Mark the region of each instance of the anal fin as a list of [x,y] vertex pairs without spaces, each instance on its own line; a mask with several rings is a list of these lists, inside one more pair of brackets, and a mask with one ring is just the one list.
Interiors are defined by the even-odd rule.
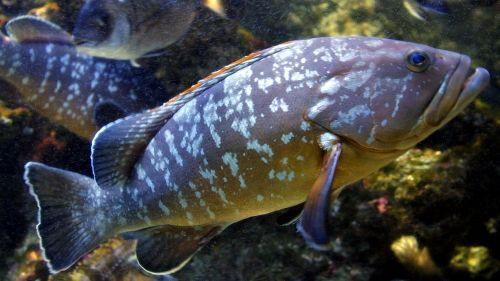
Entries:
[[141,267],[146,271],[152,274],[159,275],[170,274],[179,270],[188,263],[195,253],[209,242],[214,237],[223,231],[228,225],[214,225],[187,227],[165,225],[163,226],[154,227],[125,234],[124,237],[128,239],[138,239],[136,253],[137,259]]

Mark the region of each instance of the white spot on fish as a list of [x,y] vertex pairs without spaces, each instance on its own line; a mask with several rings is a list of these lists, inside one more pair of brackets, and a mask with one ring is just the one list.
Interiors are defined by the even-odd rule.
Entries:
[[275,171],[273,170],[271,170],[268,175],[269,180],[270,179],[274,179],[275,177]]
[[240,183],[240,188],[246,188],[247,186],[245,181],[243,177],[242,176],[241,174],[238,178]]
[[214,170],[206,170],[208,169],[202,170],[200,168],[199,172],[202,176],[205,179],[209,180],[209,183],[212,184],[213,184],[216,177],[216,174]]
[[301,123],[300,129],[301,127],[301,130],[305,131],[309,131],[311,128],[311,126],[309,122],[303,121]]
[[308,112],[308,118],[313,119],[315,119],[317,116],[319,114],[325,110],[328,106],[333,104],[336,102],[333,100],[331,100],[327,98],[324,98],[314,105]]
[[183,165],[183,160],[179,153],[177,149],[174,141],[174,137],[170,131],[168,130],[167,129],[164,133],[164,137],[168,147],[171,153],[175,158],[177,164],[182,167]]
[[368,117],[372,113],[370,109],[367,105],[357,105],[349,110],[347,113],[341,112],[338,113],[338,119],[334,120],[331,124],[332,129],[336,129],[341,128],[343,124],[348,124],[352,125],[357,118],[362,117]]
[[54,44],[50,44],[52,43],[48,44],[47,44],[45,48],[46,53],[48,54],[52,53],[52,52],[54,48]]
[[294,136],[294,134],[293,133],[289,133],[287,134],[283,134],[281,138],[281,139],[284,144],[287,144],[291,141]]
[[274,84],[274,80],[271,78],[267,78],[263,79],[258,79],[257,84],[258,82],[258,88],[263,91],[263,92],[267,94],[268,92],[267,88],[273,85]]
[[227,152],[227,153],[224,154],[222,158],[224,164],[228,165],[231,171],[232,176],[236,177],[239,169],[238,162],[236,154]]
[[274,153],[270,146],[267,144],[260,144],[258,140],[255,140],[247,142],[247,149],[249,150],[253,150],[260,154],[263,153],[267,154],[270,157],[272,157]]
[[394,118],[399,110],[399,106],[400,102],[403,97],[403,95],[401,94],[400,94],[396,95],[396,97],[395,106],[393,111],[391,115],[391,117],[393,117]]
[[279,98],[275,97],[269,107],[271,111],[271,112],[275,113],[276,112],[280,109],[284,112],[288,112],[289,108],[285,101],[284,102],[283,98]]
[[146,173],[141,164],[139,164],[136,169],[137,175],[139,180],[144,180],[146,177]]
[[207,207],[206,210],[209,215],[210,219],[214,219],[216,218],[215,214],[211,211],[209,207]]
[[336,77],[335,77],[331,79],[330,79],[326,82],[320,87],[320,92],[324,94],[328,94],[331,95],[337,93],[341,86],[339,81],[338,81]]
[[169,208],[165,206],[161,200],[159,202],[159,207],[164,215],[167,216],[169,216],[171,212],[170,212]]

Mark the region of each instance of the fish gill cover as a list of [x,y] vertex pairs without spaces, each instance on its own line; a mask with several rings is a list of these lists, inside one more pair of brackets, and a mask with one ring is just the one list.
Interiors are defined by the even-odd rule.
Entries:
[[[411,1],[412,10],[401,1],[301,1],[225,1],[225,18],[201,7],[187,31],[157,57],[140,59],[133,62],[154,73],[169,93],[180,93],[210,73],[252,52],[277,45],[286,41],[326,36],[351,35],[373,36],[419,43],[468,55],[474,67],[483,66],[491,73],[491,87],[447,125],[386,167],[343,191],[329,208],[327,230],[331,249],[321,253],[308,247],[294,226],[280,227],[275,224],[283,218],[290,222],[299,215],[302,208],[250,219],[232,225],[201,249],[183,269],[173,275],[179,280],[409,280],[497,280],[500,273],[499,241],[498,170],[498,139],[499,35],[498,1],[443,1],[448,9],[446,13],[436,13],[423,1]],[[19,102],[19,90],[11,83],[0,81],[0,160],[0,184],[3,192],[0,198],[0,279],[13,280],[49,279],[57,280],[153,280],[158,278],[144,273],[137,265],[134,240],[113,238],[81,259],[74,267],[50,277],[40,251],[35,229],[37,218],[36,204],[22,180],[24,162],[33,161],[91,176],[89,143],[46,116],[40,115],[28,104]],[[34,14],[54,22],[68,32],[73,32],[84,1],[3,1],[0,5],[2,23],[23,14]],[[228,149],[232,145],[225,142],[220,165],[226,167],[228,180],[235,173],[240,187],[239,175],[242,171],[242,155]],[[193,199],[184,193],[173,199],[180,209],[201,202],[195,191]],[[360,73],[333,80],[323,89],[335,89],[336,82],[354,85],[364,76]],[[163,130],[162,137],[181,153],[182,139]],[[214,199],[233,202],[233,195],[215,184]],[[269,151],[261,142],[250,142],[251,151],[259,150],[265,160],[269,156]],[[272,107],[278,112],[291,108],[289,102],[278,98]],[[288,181],[290,173],[275,168],[273,178]],[[254,194],[241,201],[267,202],[264,194]],[[273,87],[265,76],[256,83],[272,93]],[[338,116],[362,116],[362,107],[357,107],[353,115],[341,110]],[[234,128],[214,127],[222,139]],[[296,135],[279,135],[278,142],[294,142]],[[174,211],[173,204],[157,205],[159,211]],[[258,157],[251,166],[257,169],[266,164]],[[334,138],[325,134],[320,141],[327,146]],[[185,143],[187,147],[197,147],[195,138]],[[254,110],[271,107],[254,102]],[[245,126],[236,126],[239,135],[245,135]],[[145,163],[161,169],[161,161]],[[215,229],[204,234],[210,238],[219,231]],[[164,251],[168,255],[185,253],[180,251]],[[155,244],[150,250],[159,251],[161,244]],[[177,165],[175,155],[170,161],[173,168]],[[355,84],[347,83],[351,77],[357,77]],[[124,237],[141,240],[142,235]],[[212,206],[206,195],[202,194],[208,206]],[[144,189],[151,188],[144,177]],[[186,108],[184,118],[192,118]],[[248,177],[243,177],[244,184],[249,185]],[[393,97],[395,104],[399,96],[396,92]],[[193,177],[199,170],[193,170],[189,175]],[[421,59],[414,55],[415,64]],[[211,178],[208,169],[204,176]]]

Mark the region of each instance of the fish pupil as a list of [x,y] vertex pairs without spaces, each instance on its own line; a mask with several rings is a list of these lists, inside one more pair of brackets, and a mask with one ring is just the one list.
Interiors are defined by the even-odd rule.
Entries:
[[422,72],[426,70],[430,65],[430,61],[429,57],[426,53],[419,51],[415,51],[407,55],[407,65],[408,69],[414,72]]
[[413,53],[410,58],[412,64],[416,66],[418,66],[423,65],[426,60],[426,56],[420,53]]

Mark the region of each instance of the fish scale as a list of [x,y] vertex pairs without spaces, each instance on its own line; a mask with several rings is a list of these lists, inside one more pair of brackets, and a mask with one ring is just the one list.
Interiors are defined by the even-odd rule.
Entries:
[[[452,119],[489,84],[489,73],[480,67],[470,76],[469,69],[471,62],[467,56],[413,43],[367,37],[333,37],[294,41],[255,53],[218,71],[159,107],[115,121],[100,130],[92,142],[92,162],[94,179],[32,162],[25,166],[25,179],[39,205],[39,223],[37,228],[45,258],[52,273],[66,269],[100,243],[121,232],[127,239],[137,239],[136,258],[143,269],[153,274],[173,273],[183,267],[199,249],[231,224],[244,219],[292,207],[295,214],[298,206],[303,209],[296,225],[307,244],[322,251],[330,245],[325,225],[329,206],[346,185],[361,179],[392,161]],[[71,243],[62,245],[58,239],[70,236]],[[92,234],[78,235],[85,229],[92,229]],[[54,225],[66,225],[54,232]],[[67,195],[68,200],[57,199]]]

